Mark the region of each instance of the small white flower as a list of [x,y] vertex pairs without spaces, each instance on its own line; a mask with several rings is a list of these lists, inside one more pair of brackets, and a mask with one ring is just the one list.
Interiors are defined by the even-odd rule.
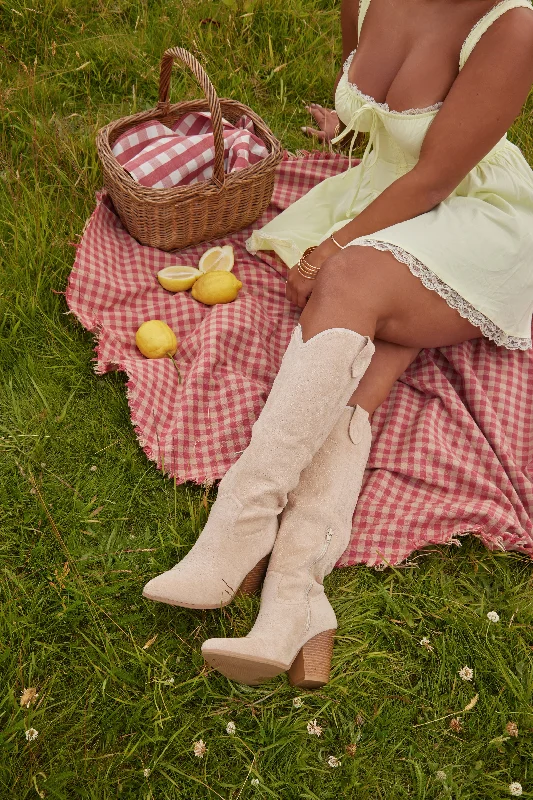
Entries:
[[98,468],[97,467],[96,465],[92,465],[90,468],[91,473],[92,472],[96,472]]
[[303,702],[302,698],[298,697],[294,697],[296,698],[293,698],[293,707],[296,708],[301,708],[303,704]]
[[317,724],[317,720],[316,719],[307,724],[307,730],[310,735],[315,735],[320,738],[323,730],[322,727]]
[[236,727],[235,722],[231,721],[226,725],[226,730],[227,734],[232,735],[234,735],[236,731]]
[[207,749],[204,741],[200,739],[200,740],[196,741],[193,748],[195,756],[202,759]]
[[470,667],[466,666],[465,666],[459,670],[458,673],[461,678],[462,679],[466,681],[471,681],[473,678],[473,671]]
[[335,757],[336,756],[330,755],[327,761],[328,765],[332,768],[336,768],[341,766],[341,761]]
[[445,782],[447,779],[446,773],[442,770],[438,770],[435,775],[436,779],[440,781]]
[[173,677],[171,677],[162,682],[166,685],[173,685],[175,682],[175,678]]
[[431,645],[428,637],[424,637],[420,640],[419,644],[429,651],[433,651],[433,646]]
[[25,736],[26,740],[31,742],[31,741],[35,740],[38,736],[38,732],[35,728],[31,728],[25,731]]
[[146,768],[143,770],[143,774],[145,778],[147,778],[149,777],[151,773],[151,769],[150,768]]
[[487,617],[491,622],[496,623],[498,622],[500,618],[497,612],[493,611],[489,611],[487,614]]
[[520,783],[518,782],[514,782],[509,785],[509,793],[513,796],[521,796],[522,794],[522,787]]
[[251,785],[255,787],[259,786],[259,785],[260,782],[258,778],[255,778],[251,779]]

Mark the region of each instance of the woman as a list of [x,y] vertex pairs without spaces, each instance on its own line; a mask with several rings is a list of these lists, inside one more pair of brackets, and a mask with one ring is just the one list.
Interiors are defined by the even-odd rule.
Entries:
[[[369,418],[421,348],[447,346],[483,336],[508,349],[530,349],[533,305],[533,174],[518,149],[507,140],[506,131],[520,111],[533,81],[533,7],[523,0],[405,0],[399,5],[390,0],[343,0],[342,17],[345,66],[337,81],[335,104],[339,125],[331,141],[355,141],[359,130],[370,133],[362,164],[324,181],[251,237],[249,250],[273,249],[291,269],[287,283],[287,298],[304,309],[262,413],[254,425],[250,445],[222,480],[207,524],[192,550],[176,567],[146,584],[146,598],[193,608],[215,608],[229,603],[238,589],[251,591],[260,580],[266,559],[270,555],[257,622],[246,638],[207,640],[201,649],[207,662],[232,679],[254,685],[286,670],[295,686],[315,687],[327,682],[336,617],[321,584],[348,544],[352,518],[371,444]],[[325,138],[331,138],[336,120],[332,113],[324,115]]]

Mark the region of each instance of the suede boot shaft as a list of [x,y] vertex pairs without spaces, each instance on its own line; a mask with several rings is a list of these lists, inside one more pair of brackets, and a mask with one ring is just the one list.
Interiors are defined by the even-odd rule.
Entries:
[[341,410],[341,415],[328,437],[308,468],[302,473],[298,487],[290,493],[271,558],[263,589],[260,612],[254,626],[247,637],[236,639],[212,639],[203,644],[202,651],[207,661],[230,678],[254,685],[290,668],[301,649],[310,641],[327,631],[333,631],[337,626],[335,614],[324,592],[323,580],[347,547],[351,534],[353,513],[359,495],[371,444],[371,432],[367,412],[359,408]]

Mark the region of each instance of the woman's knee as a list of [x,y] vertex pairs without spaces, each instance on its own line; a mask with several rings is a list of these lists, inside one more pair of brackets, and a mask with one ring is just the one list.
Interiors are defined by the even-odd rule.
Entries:
[[353,247],[342,251],[328,258],[323,264],[318,274],[314,291],[318,290],[321,294],[339,296],[339,291],[344,295],[360,295],[371,282],[376,282],[375,270],[372,278],[372,271],[367,261],[357,252],[358,248]]
[[370,259],[364,257],[363,249],[354,246],[336,254],[325,261],[317,277],[313,295],[320,305],[328,305],[349,310],[354,313],[364,309],[366,313],[372,313],[377,321],[386,321],[394,307],[394,301],[390,283],[382,272],[376,269]]

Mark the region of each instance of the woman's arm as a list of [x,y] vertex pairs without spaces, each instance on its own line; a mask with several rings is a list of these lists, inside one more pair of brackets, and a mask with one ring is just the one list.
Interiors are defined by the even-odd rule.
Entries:
[[[424,140],[419,160],[414,168],[387,188],[364,210],[336,233],[335,237],[342,246],[353,240],[427,212],[444,200],[502,137],[519,114],[533,82],[533,13],[524,7],[509,11],[493,24],[483,36],[456,79]],[[302,307],[312,290],[313,281],[303,279],[294,268],[289,276],[287,297]],[[339,251],[331,240],[326,240],[307,259],[318,267],[329,257]]]
[[[358,22],[359,0],[342,0],[340,17],[341,21],[342,39],[342,48],[343,52],[342,59],[343,64],[351,53],[358,45]],[[334,94],[342,73],[342,66],[341,66],[334,84]]]
[[[302,132],[315,138],[320,142],[328,142],[334,137],[339,120],[336,112],[313,102],[305,108],[313,117],[319,129],[308,126],[302,127]],[[344,62],[348,56],[357,46],[358,20],[358,0],[342,0],[341,11],[342,44],[343,52],[342,62]],[[333,95],[334,96],[340,79],[342,75],[343,67],[341,66],[335,79]]]

